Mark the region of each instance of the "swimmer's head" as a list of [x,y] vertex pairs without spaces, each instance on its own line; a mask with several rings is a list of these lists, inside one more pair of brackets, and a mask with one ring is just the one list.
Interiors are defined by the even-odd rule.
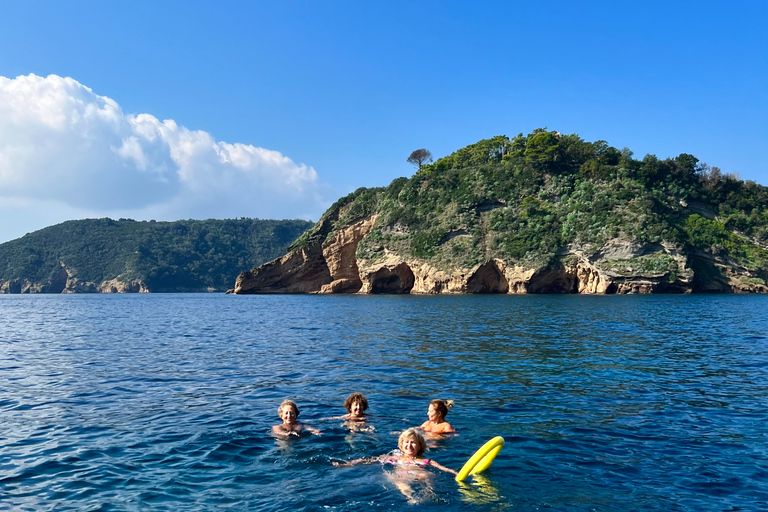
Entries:
[[418,445],[418,449],[417,456],[420,457],[426,450],[426,442],[424,437],[419,429],[413,428],[409,428],[401,433],[398,439],[398,447],[402,450],[403,441],[407,439],[411,439],[415,440]]
[[449,400],[435,399],[430,402],[429,406],[443,418],[447,415],[448,409],[453,407],[453,400]]
[[284,408],[289,407],[293,408],[295,412],[295,416],[298,417],[300,412],[295,402],[294,402],[290,400],[284,400],[280,405],[277,412],[278,412],[278,416],[282,418]]
[[368,402],[366,398],[362,394],[358,393],[351,393],[345,401],[344,406],[347,411],[351,413],[352,411],[351,409],[353,404],[359,403],[362,411],[368,410]]

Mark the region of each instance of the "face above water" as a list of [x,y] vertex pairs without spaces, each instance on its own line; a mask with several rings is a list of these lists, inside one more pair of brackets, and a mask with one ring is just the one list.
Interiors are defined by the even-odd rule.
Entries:
[[434,405],[430,405],[428,409],[428,417],[430,421],[437,422],[439,423],[442,418],[442,417]]
[[354,417],[362,417],[363,415],[363,408],[361,403],[359,402],[354,402],[350,405],[350,409],[349,411],[351,416]]
[[400,449],[403,454],[410,457],[417,457],[419,449],[419,444],[415,438],[410,437],[402,439]]
[[284,424],[293,424],[296,422],[297,414],[296,410],[290,406],[285,406],[281,411],[280,416]]

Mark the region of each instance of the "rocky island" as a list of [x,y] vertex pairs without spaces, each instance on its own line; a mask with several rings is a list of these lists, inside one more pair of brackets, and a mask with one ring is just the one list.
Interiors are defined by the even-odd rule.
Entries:
[[386,187],[358,190],[336,202],[311,229],[294,242],[286,255],[238,275],[233,293],[392,293],[445,294],[480,293],[573,293],[596,294],[713,292],[730,293],[765,293],[768,270],[768,188],[724,173],[688,154],[662,160],[650,154],[638,161],[629,149],[618,150],[604,141],[586,142],[578,136],[539,129],[526,136],[499,136],[477,142],[432,163],[419,162],[419,170],[410,178],[398,178]]
[[294,240],[313,224],[302,220],[264,220],[247,218],[214,220],[186,220],[171,222],[141,221],[103,218],[69,221],[39,230],[0,245],[0,293],[137,293],[160,292],[222,292],[230,288],[239,272],[251,265],[258,265],[283,253]]

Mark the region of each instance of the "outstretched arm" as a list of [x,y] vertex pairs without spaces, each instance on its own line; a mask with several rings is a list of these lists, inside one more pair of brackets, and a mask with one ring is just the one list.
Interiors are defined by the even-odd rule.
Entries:
[[451,473],[457,476],[458,472],[454,470],[441,465],[435,461],[431,459],[430,458],[429,464],[443,471]]
[[337,466],[352,466],[360,464],[371,464],[380,461],[383,456],[373,457],[361,458],[349,461],[343,462],[332,461],[332,465]]

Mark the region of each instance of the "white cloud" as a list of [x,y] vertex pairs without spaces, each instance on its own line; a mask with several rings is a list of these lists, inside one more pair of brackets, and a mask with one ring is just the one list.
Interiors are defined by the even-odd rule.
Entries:
[[317,217],[325,204],[320,197],[320,184],[315,169],[295,162],[278,152],[246,144],[217,141],[207,132],[190,130],[171,120],[161,121],[149,114],[125,114],[114,100],[97,94],[74,79],[52,75],[41,77],[31,74],[11,79],[0,76],[0,202],[0,211],[12,211],[12,199],[17,202],[64,205],[66,211],[88,211],[97,216],[112,216],[118,213],[136,218],[174,219],[247,216],[269,218]]

